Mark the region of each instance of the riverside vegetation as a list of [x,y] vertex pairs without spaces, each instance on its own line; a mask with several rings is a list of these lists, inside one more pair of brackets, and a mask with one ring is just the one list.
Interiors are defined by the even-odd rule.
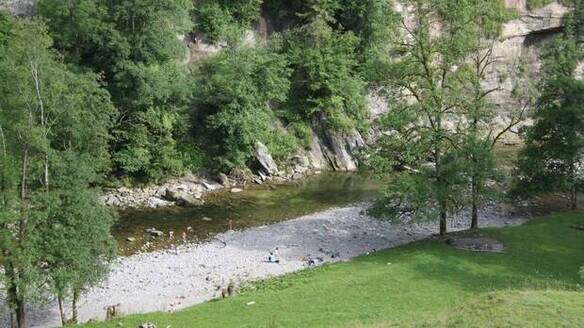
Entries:
[[[584,36],[584,3],[580,0],[561,2],[569,8],[560,30],[542,55],[541,79],[517,78],[513,93],[519,104],[507,115],[512,118],[499,132],[492,129],[497,114],[489,96],[500,88],[484,86],[485,75],[494,63],[493,48],[504,23],[517,16],[500,1],[400,0],[406,11],[399,12],[386,0],[322,0],[299,1],[257,0],[172,0],[76,1],[38,0],[30,17],[13,17],[0,10],[0,248],[5,290],[15,327],[26,328],[26,303],[45,300],[48,293],[59,301],[62,323],[77,322],[76,308],[82,293],[104,279],[118,248],[110,232],[117,214],[99,200],[99,188],[159,181],[172,176],[205,171],[213,175],[243,170],[252,163],[257,143],[265,144],[276,161],[284,161],[309,146],[316,135],[371,133],[372,137],[362,153],[361,163],[389,181],[369,213],[391,219],[438,220],[441,234],[447,234],[447,218],[463,208],[471,208],[472,228],[478,228],[480,208],[489,201],[508,196],[525,198],[556,191],[568,195],[574,209],[583,184],[583,84],[574,73],[584,57],[581,40]],[[524,120],[529,110],[535,123],[526,129],[525,147],[520,151],[514,176],[507,180],[495,166],[494,149],[500,138]],[[539,237],[572,249],[580,243],[555,224],[576,219],[565,215],[548,223],[490,233],[505,239],[505,231],[529,231],[545,225],[550,230]],[[186,64],[184,39],[194,35],[222,48],[215,56]],[[245,46],[246,32],[264,16],[283,25],[260,46]],[[575,256],[549,259],[567,287],[575,285],[575,261],[584,262]],[[367,115],[366,100],[369,89],[380,89],[391,110],[374,120]],[[421,258],[446,250],[430,241],[401,249],[419,249]],[[436,298],[460,293],[451,286],[436,284]],[[321,284],[339,283],[326,272],[343,269],[341,265],[322,269]],[[540,292],[510,296],[519,307],[524,299]],[[346,317],[351,311],[330,318],[316,317],[314,324]],[[574,297],[569,292],[552,294],[566,303]],[[199,307],[238,306],[236,300]],[[475,256],[447,253],[454,262]],[[528,1],[530,7],[544,6],[551,1]],[[349,265],[364,271],[367,259]],[[435,303],[417,298],[420,309]],[[307,301],[310,294],[295,295],[290,299]],[[362,307],[353,317],[367,316],[367,310]],[[345,319],[331,324],[353,324]],[[511,287],[495,279],[496,286]]]

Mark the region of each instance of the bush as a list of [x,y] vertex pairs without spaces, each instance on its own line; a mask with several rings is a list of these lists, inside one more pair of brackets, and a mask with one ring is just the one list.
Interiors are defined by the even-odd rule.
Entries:
[[229,43],[235,43],[241,39],[245,34],[245,32],[250,26],[254,22],[259,18],[262,0],[208,0],[200,2],[194,9],[195,31],[203,34],[212,42],[226,41]]

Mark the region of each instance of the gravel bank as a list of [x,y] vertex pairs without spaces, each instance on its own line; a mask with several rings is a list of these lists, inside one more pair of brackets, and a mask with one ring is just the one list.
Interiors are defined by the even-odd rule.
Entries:
[[[306,267],[305,257],[310,254],[313,258],[320,257],[326,262],[340,261],[372,251],[392,247],[427,237],[437,231],[437,224],[393,224],[372,219],[363,213],[366,204],[340,207],[267,226],[220,234],[211,242],[183,247],[169,251],[139,254],[118,259],[110,276],[100,287],[94,289],[82,298],[80,309],[80,321],[105,319],[105,307],[120,303],[120,310],[125,314],[156,311],[172,311],[209,300],[219,295],[218,286],[225,287],[232,281],[237,285],[245,282],[272,277],[299,270]],[[54,303],[44,307],[29,310],[29,324],[33,327],[50,327],[59,325],[58,311]],[[501,226],[522,224],[526,219],[515,218],[498,209],[491,209],[482,213],[481,226]],[[468,229],[468,216],[462,215],[449,221],[450,230]],[[283,262],[279,264],[267,263],[267,253],[278,246]],[[3,326],[8,326],[5,312]]]

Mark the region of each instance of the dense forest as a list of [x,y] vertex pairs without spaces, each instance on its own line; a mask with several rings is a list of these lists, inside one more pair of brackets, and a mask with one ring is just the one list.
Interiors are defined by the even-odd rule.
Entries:
[[[100,95],[100,106],[90,113],[105,118],[94,125],[103,141],[98,172],[105,182],[128,178],[134,181],[156,181],[166,177],[204,168],[224,172],[247,163],[251,156],[255,141],[264,142],[277,160],[310,143],[311,125],[322,124],[333,130],[365,129],[368,123],[364,106],[367,85],[378,80],[383,69],[382,40],[390,34],[394,14],[387,3],[379,1],[296,1],[290,2],[249,0],[245,1],[200,1],[195,6],[189,1],[132,1],[116,3],[105,1],[40,1],[35,9],[35,19],[16,21],[4,16],[5,24],[14,24],[25,33],[34,28],[42,38],[29,43],[30,48],[36,48],[68,74],[93,82]],[[287,23],[286,28],[271,35],[264,47],[248,47],[243,43],[246,33],[262,14]],[[224,48],[217,56],[191,65],[185,65],[185,38],[203,35],[206,40]]]
[[[0,10],[0,148],[1,156],[0,243],[7,295],[19,327],[25,327],[25,300],[42,297],[39,286],[51,292],[59,301],[73,300],[73,322],[79,295],[102,278],[117,248],[109,232],[116,215],[97,196],[101,187],[158,182],[166,178],[204,170],[214,174],[248,166],[258,141],[265,145],[278,162],[311,145],[313,134],[322,129],[342,133],[355,130],[367,134],[373,125],[383,132],[363,151],[361,164],[382,175],[392,172],[391,181],[370,213],[399,219],[402,215],[440,219],[440,234],[446,233],[448,215],[462,207],[472,207],[473,228],[478,227],[479,210],[484,203],[502,196],[490,182],[499,180],[493,150],[500,137],[526,117],[526,108],[536,109],[510,188],[512,196],[527,197],[553,189],[569,194],[574,207],[582,182],[584,84],[573,76],[577,65],[584,57],[581,41],[584,36],[584,2],[564,2],[573,9],[565,19],[564,27],[542,53],[542,79],[535,81],[520,80],[514,94],[529,104],[510,113],[511,121],[500,131],[492,131],[497,114],[487,95],[497,90],[484,87],[485,73],[494,62],[491,51],[504,23],[518,15],[501,1],[406,0],[415,24],[409,25],[388,1],[374,0],[164,0],[85,1],[39,0],[31,17],[16,18]],[[392,110],[375,120],[368,115],[367,96],[370,89],[380,89]],[[219,49],[214,56],[189,61],[187,43],[197,39]],[[249,31],[270,21],[264,39],[249,45]],[[535,8],[549,3],[543,0],[529,0],[528,5]]]

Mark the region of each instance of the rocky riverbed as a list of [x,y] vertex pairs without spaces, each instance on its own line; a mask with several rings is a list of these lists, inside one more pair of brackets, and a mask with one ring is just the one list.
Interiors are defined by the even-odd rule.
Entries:
[[[111,305],[120,304],[119,309],[124,314],[157,311],[172,311],[215,298],[221,294],[219,288],[227,286],[230,282],[239,285],[303,269],[307,266],[307,256],[315,259],[317,264],[347,260],[358,255],[403,244],[430,236],[438,230],[435,223],[413,224],[394,224],[373,219],[364,214],[366,203],[328,210],[271,225],[218,234],[214,239],[206,243],[189,245],[166,251],[139,254],[121,258],[115,263],[112,273],[104,283],[83,296],[80,307],[80,320],[85,321],[93,319],[101,320],[105,318],[106,308]],[[32,327],[50,327],[59,325],[59,317],[55,303],[42,307],[29,310],[29,322]],[[494,206],[483,212],[481,226],[501,226],[521,224],[525,219],[515,217],[502,208]],[[468,215],[461,215],[449,221],[450,230],[459,230],[469,228]],[[278,247],[282,263],[267,263],[268,252]],[[7,326],[8,315],[4,312],[2,325]]]

